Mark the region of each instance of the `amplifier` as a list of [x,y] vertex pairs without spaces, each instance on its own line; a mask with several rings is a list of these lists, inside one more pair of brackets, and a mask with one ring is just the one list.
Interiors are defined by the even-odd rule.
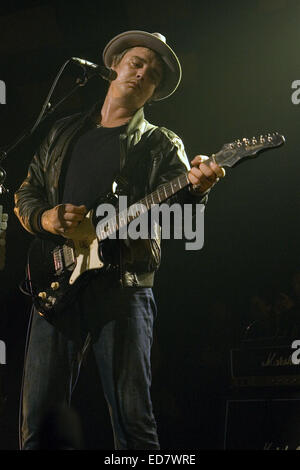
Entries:
[[294,365],[291,360],[291,356],[294,351],[290,345],[286,346],[252,346],[248,345],[240,348],[231,349],[230,353],[231,375],[231,382],[233,386],[242,387],[254,387],[295,386],[300,387],[300,364]]
[[259,399],[237,400],[228,400],[226,404],[225,432],[224,439],[224,449],[239,450],[300,450],[300,399],[281,399]]

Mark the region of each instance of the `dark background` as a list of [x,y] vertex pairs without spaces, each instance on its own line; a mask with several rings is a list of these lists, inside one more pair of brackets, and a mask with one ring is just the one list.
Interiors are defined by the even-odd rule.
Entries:
[[[235,139],[277,130],[286,136],[286,145],[226,172],[227,176],[211,192],[205,216],[205,245],[201,251],[185,251],[183,241],[164,242],[163,261],[154,287],[159,313],[156,324],[153,352],[153,400],[159,425],[162,448],[221,448],[224,423],[222,403],[227,392],[229,374],[227,367],[230,345],[237,344],[246,324],[250,296],[263,286],[274,285],[289,291],[292,273],[299,269],[299,181],[300,167],[298,137],[300,107],[291,103],[292,82],[299,78],[299,38],[300,3],[296,0],[206,1],[187,0],[147,1],[46,1],[1,1],[0,12],[0,79],[6,81],[7,103],[0,106],[0,147],[10,144],[22,130],[36,118],[59,67],[73,55],[101,64],[101,53],[107,42],[116,34],[132,29],[163,33],[182,61],[183,81],[174,97],[147,108],[146,116],[149,121],[173,129],[183,140],[190,159],[197,153],[209,155]],[[1,197],[0,202],[9,214],[6,267],[1,273],[1,300],[0,339],[7,343],[7,365],[0,365],[2,409],[0,416],[0,449],[18,449],[18,406],[30,302],[18,291],[18,284],[23,278],[27,250],[31,237],[20,225],[13,213],[13,194],[23,180],[34,151],[50,126],[50,121],[41,127],[34,137],[10,155],[4,166],[8,174],[6,185],[11,193]],[[112,434],[99,380],[91,356],[74,395],[74,406],[81,415],[87,448],[112,449]],[[87,107],[104,94],[106,85],[101,79],[93,79],[60,109],[56,117],[72,113]],[[53,103],[67,91],[75,80],[74,70],[69,69],[63,76],[56,91]]]

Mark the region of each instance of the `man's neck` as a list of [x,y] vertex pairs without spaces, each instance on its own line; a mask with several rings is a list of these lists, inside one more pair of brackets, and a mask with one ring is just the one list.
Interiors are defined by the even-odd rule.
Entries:
[[136,108],[133,108],[123,101],[111,97],[108,92],[104,101],[101,111],[101,115],[100,117],[101,121],[101,125],[105,127],[115,127],[123,125],[130,121],[132,117],[133,117],[137,110]]

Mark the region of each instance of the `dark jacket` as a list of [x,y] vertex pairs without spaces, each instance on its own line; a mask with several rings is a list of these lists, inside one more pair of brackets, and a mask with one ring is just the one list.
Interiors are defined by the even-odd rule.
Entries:
[[[66,169],[74,144],[80,136],[96,125],[96,120],[100,109],[98,104],[90,113],[72,115],[56,122],[30,163],[27,177],[15,194],[15,213],[25,229],[33,234],[37,235],[43,232],[40,221],[43,212],[59,204],[62,196]],[[132,204],[154,190],[160,185],[187,171],[190,167],[182,142],[173,132],[165,128],[154,126],[145,120],[142,107],[136,113],[129,123],[124,134],[120,134],[120,170],[127,168],[130,162],[134,162],[134,168],[129,181],[130,192],[127,203]],[[157,237],[144,240],[124,240],[121,246],[121,268],[120,279],[123,286],[153,286],[154,271],[159,267],[161,254],[160,243],[160,231],[158,226]],[[173,197],[171,202],[188,203],[205,203],[207,198],[196,194],[187,187],[182,190]]]

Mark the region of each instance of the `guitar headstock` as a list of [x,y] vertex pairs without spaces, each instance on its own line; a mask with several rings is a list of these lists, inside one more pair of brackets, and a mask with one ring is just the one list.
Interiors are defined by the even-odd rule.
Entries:
[[225,144],[222,148],[214,157],[218,165],[223,166],[227,166],[232,167],[244,158],[253,157],[259,152],[278,147],[282,145],[285,141],[284,136],[276,132],[274,133],[270,133],[256,137],[251,138],[253,139],[242,138],[242,140],[237,140],[231,143]]

